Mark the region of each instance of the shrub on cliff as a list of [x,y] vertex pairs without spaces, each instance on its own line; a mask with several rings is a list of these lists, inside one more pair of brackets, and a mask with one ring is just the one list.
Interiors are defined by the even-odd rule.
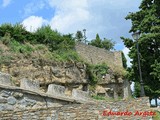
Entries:
[[[7,24],[4,24],[0,25],[0,40],[1,42],[9,47],[11,52],[13,52],[17,54],[21,53],[25,55],[23,56],[30,55],[31,55],[32,52],[36,50],[39,51],[36,46],[39,45],[43,46],[42,48],[47,48],[48,52],[46,53],[49,58],[59,61],[66,61],[71,60],[75,61],[79,60],[78,54],[74,51],[75,41],[75,40],[72,35],[73,34],[66,34],[64,35],[55,30],[52,30],[50,26],[43,26],[36,31],[34,32],[29,32],[20,24],[16,24],[14,25],[6,23]],[[46,49],[44,49],[45,52]]]
[[52,51],[57,50],[61,50],[59,49],[64,50],[73,49],[75,44],[75,40],[73,39],[72,34],[64,35],[60,34],[58,31],[54,30],[52,30],[50,26],[43,26],[40,28],[35,32],[36,40],[37,43],[44,44],[50,47],[48,48]]
[[24,42],[28,41],[34,40],[34,35],[31,33],[27,31],[26,30],[23,26],[24,25],[19,24],[11,25],[13,24],[6,23],[4,25],[3,23],[0,27],[0,36],[3,37],[6,35],[10,35],[10,39],[11,38],[21,43],[26,43]]
[[103,64],[93,65],[89,65],[88,63],[87,68],[87,72],[89,76],[89,79],[91,84],[95,84],[100,80],[102,79],[102,76],[106,74],[109,68],[104,62]]

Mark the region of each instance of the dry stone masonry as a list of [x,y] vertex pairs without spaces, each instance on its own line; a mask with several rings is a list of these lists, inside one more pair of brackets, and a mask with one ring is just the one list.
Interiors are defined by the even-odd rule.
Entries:
[[[65,87],[63,86],[52,84],[51,83],[48,87],[48,91],[46,92],[41,91],[40,89],[39,82],[29,80],[25,78],[21,80],[21,86],[19,87],[17,87],[13,85],[11,86],[12,82],[11,84],[10,78],[11,78],[9,74],[1,73],[0,71],[0,113],[1,111],[16,110],[21,110],[38,108],[49,107],[53,107],[65,105],[67,104],[82,103],[88,102],[89,96],[88,97],[88,92],[85,93],[85,91],[81,92],[79,89],[79,92],[76,92],[77,97],[76,98],[74,93],[72,96],[69,96],[65,95]],[[79,97],[81,98],[82,96],[83,100],[83,101],[79,99]],[[7,83],[3,82],[6,81],[7,81]]]
[[59,107],[45,107],[37,109],[38,108],[32,109],[23,110],[5,111],[1,111],[0,114],[0,120],[6,120],[10,119],[15,120],[152,120],[152,116],[155,115],[155,112],[148,106],[149,102],[148,98],[144,97],[144,98],[135,99],[127,101],[127,100],[116,102],[108,102],[110,103],[103,102],[91,103],[79,104],[74,104],[66,105]]
[[122,68],[123,64],[122,63],[122,58],[121,51],[116,51],[114,52],[108,51],[104,49],[96,47],[91,45],[87,45],[83,43],[78,42],[75,47],[76,50],[79,55],[87,62],[91,64],[98,64],[105,63],[109,65],[109,67],[114,68],[114,67],[118,67]]

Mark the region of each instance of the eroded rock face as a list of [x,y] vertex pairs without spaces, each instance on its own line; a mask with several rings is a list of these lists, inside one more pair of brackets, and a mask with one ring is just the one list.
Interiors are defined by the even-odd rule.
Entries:
[[20,80],[23,78],[26,78],[39,81],[40,83],[40,85],[47,85],[52,83],[63,84],[86,84],[87,82],[86,68],[85,64],[79,62],[79,63],[68,62],[64,63],[61,62],[61,63],[51,61],[47,61],[40,59],[34,59],[30,60],[26,59],[24,59],[17,61],[13,61],[8,65],[1,65],[0,71],[11,74],[13,82],[18,85],[20,84]]

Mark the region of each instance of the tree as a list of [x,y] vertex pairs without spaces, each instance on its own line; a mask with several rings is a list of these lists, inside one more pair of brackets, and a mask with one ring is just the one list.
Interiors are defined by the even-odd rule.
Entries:
[[104,40],[102,42],[102,48],[106,48],[104,49],[108,50],[114,49],[115,42],[114,42],[111,40],[104,38]]
[[107,49],[105,50],[110,50],[114,48],[115,42],[114,42],[111,40],[104,38],[104,40],[101,39],[97,33],[96,35],[96,39],[91,40],[91,43],[90,41],[89,45],[96,46],[97,47]]
[[6,38],[6,34],[8,34],[11,36],[9,37],[13,39],[11,40],[15,40],[21,43],[24,43],[26,41],[30,41],[34,39],[34,35],[31,33],[27,31],[26,30],[24,26],[23,28],[23,25],[19,23],[13,25],[9,23],[5,23],[5,24],[0,25],[0,37],[1,37],[5,36]]
[[147,96],[154,97],[160,96],[160,79],[159,75],[160,67],[160,6],[160,1],[158,0],[143,0],[139,8],[140,10],[137,12],[128,14],[126,18],[127,20],[131,20],[132,22],[132,26],[130,31],[128,32],[134,32],[138,31],[141,33],[141,37],[138,41],[134,41],[128,38],[121,37],[126,47],[130,49],[129,56],[132,60],[132,65],[130,69],[129,70],[129,79],[135,82],[136,82],[135,87],[135,91],[136,96],[139,96],[139,84],[140,82],[138,70],[138,64],[137,55],[136,42],[138,42],[140,50],[140,56],[142,72],[142,76],[144,83],[145,92]]
[[76,40],[80,42],[84,41],[83,40],[83,35],[81,31],[77,31],[76,35],[75,36]]
[[96,39],[92,40],[89,44],[93,46],[95,46],[101,48],[102,48],[102,41],[99,36],[100,35],[96,34]]

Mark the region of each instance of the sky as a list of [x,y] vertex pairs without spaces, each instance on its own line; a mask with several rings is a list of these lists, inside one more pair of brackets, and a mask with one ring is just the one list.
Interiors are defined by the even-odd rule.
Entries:
[[98,32],[101,39],[106,38],[111,39],[116,42],[115,49],[123,51],[128,61],[126,65],[130,66],[130,60],[127,55],[129,51],[123,44],[122,40],[119,38],[122,36],[131,38],[131,33],[129,33],[131,26],[131,21],[125,19],[125,18],[129,12],[135,12],[139,10],[138,8],[142,0],[0,0],[0,24],[6,23],[10,23],[14,24],[16,23],[20,23],[24,25],[28,31],[34,31],[43,25],[50,25],[52,29],[57,30],[64,34],[71,33],[75,34],[77,30],[83,31],[81,30],[86,29],[86,35],[88,40],[93,40]]

